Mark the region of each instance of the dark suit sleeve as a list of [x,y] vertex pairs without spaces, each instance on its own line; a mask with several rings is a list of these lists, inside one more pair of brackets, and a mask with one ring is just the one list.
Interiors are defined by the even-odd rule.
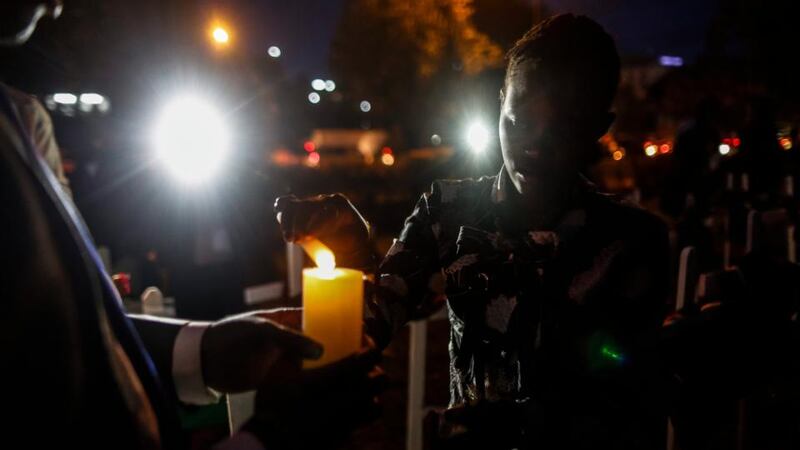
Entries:
[[183,320],[167,319],[141,315],[128,315],[131,319],[155,365],[160,378],[170,395],[177,399],[172,373],[173,353],[176,339],[180,330],[188,321]]

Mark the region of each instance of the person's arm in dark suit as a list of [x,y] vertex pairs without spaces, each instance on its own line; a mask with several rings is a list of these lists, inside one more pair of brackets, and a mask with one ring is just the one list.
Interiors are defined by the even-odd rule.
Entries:
[[320,357],[323,350],[321,346],[303,335],[282,325],[286,317],[293,317],[297,311],[289,309],[276,309],[265,311],[254,311],[212,322],[197,322],[138,315],[129,316],[138,331],[145,346],[150,354],[164,384],[183,403],[200,405],[212,403],[219,399],[218,392],[231,393],[255,390],[264,382],[272,366],[283,359],[299,363],[303,359]]
[[[206,402],[192,401],[180,395],[180,389],[176,386],[174,361],[177,339],[183,328],[190,322],[183,320],[169,319],[143,315],[129,315],[144,344],[168,393],[187,403],[213,403],[217,397],[208,394]],[[200,349],[196,347],[194,357],[199,358]],[[197,372],[196,376],[202,380],[202,374]],[[195,368],[200,368],[200,362],[198,361]]]

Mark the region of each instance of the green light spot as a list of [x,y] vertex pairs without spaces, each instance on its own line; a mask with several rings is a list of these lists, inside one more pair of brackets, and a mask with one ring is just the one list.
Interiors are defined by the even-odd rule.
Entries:
[[608,358],[618,362],[622,362],[624,358],[622,355],[614,351],[610,348],[608,346],[604,346],[601,350],[601,353]]

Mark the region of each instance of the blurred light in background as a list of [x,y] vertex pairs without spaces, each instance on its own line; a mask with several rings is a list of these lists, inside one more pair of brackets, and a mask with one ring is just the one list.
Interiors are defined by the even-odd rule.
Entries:
[[737,148],[740,146],[741,142],[740,138],[736,137],[732,138],[728,137],[722,139],[722,143],[731,146],[733,150],[733,148]]
[[332,92],[336,89],[336,85],[334,81],[332,80],[326,80],[324,89],[328,92]]
[[489,129],[480,121],[473,121],[468,127],[466,135],[466,143],[473,152],[477,154],[481,154],[485,152],[489,145],[490,139]]
[[615,161],[620,161],[625,155],[624,151],[622,150],[617,150],[613,152],[612,156]]
[[218,26],[213,29],[212,33],[212,37],[215,42],[219,44],[227,44],[230,38],[228,33],[222,26]]
[[322,91],[325,90],[326,86],[326,82],[324,80],[320,79],[315,79],[311,82],[311,86],[314,90],[318,91]]
[[88,105],[100,105],[104,103],[106,99],[102,95],[95,93],[85,93],[80,95],[79,100],[82,103]]
[[441,137],[437,134],[433,134],[431,137],[431,143],[432,145],[437,146],[441,145],[442,141]]
[[268,48],[268,55],[273,58],[277,58],[281,56],[282,53],[280,48],[276,46],[272,46]]
[[649,143],[645,145],[645,153],[648,157],[652,157],[656,155],[658,151],[658,147],[655,144]]
[[371,104],[369,101],[363,100],[360,104],[360,110],[365,113],[370,111],[371,109]]
[[188,184],[196,184],[208,179],[220,169],[229,150],[229,133],[221,113],[209,102],[193,96],[178,97],[166,105],[159,116],[154,128],[153,139],[156,155],[176,178]]
[[781,139],[780,137],[779,143],[784,150],[791,150],[793,146],[792,140],[791,139],[786,137],[782,137]]
[[278,166],[285,167],[295,165],[300,163],[300,158],[285,148],[276,149],[270,156],[270,159],[272,163]]
[[307,165],[311,167],[316,167],[319,165],[320,159],[320,155],[318,152],[314,151],[314,152],[309,153],[307,159]]
[[78,99],[76,95],[69,93],[57,93],[53,95],[53,101],[58,104],[69,105],[73,105],[77,103]]
[[304,150],[307,152],[313,152],[316,150],[316,146],[314,142],[312,141],[306,141],[304,144]]
[[312,92],[308,94],[308,99],[310,103],[315,104],[319,103],[321,98],[319,94],[315,92]]
[[394,156],[390,153],[386,153],[381,156],[381,161],[384,165],[388,166],[392,166],[395,162],[395,160]]
[[662,144],[659,148],[659,152],[662,154],[665,154],[670,153],[672,149],[670,144],[664,143],[666,144]]
[[68,116],[74,116],[76,110],[83,113],[90,113],[96,110],[103,114],[109,112],[110,108],[110,103],[107,97],[97,93],[84,93],[80,94],[64,93],[56,93],[51,95],[46,95],[43,99],[43,103],[49,110],[58,112]]
[[731,149],[730,145],[723,143],[724,144],[720,144],[718,150],[720,154],[724,156],[729,154]]
[[668,67],[679,67],[683,66],[684,62],[682,57],[676,56],[672,56],[664,55],[659,57],[659,62],[661,66]]

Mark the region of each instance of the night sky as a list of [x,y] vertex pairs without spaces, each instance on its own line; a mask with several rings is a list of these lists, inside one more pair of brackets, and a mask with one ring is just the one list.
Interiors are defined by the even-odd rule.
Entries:
[[[596,19],[614,35],[623,54],[654,56],[665,54],[679,55],[690,60],[699,52],[704,42],[706,29],[716,10],[717,0],[544,0],[544,4],[554,12],[572,12],[586,14]],[[328,54],[331,40],[345,0],[237,0],[225,3],[227,10],[234,11],[236,23],[246,23],[247,35],[244,40],[252,53],[265,52],[270,45],[278,45],[283,51],[283,61],[289,73],[305,75],[309,77],[328,77]]]
[[704,43],[708,26],[717,10],[718,0],[553,0],[546,3],[559,12],[573,12],[586,14],[600,22],[616,39],[622,54],[651,55],[671,54],[691,59],[701,50]]

